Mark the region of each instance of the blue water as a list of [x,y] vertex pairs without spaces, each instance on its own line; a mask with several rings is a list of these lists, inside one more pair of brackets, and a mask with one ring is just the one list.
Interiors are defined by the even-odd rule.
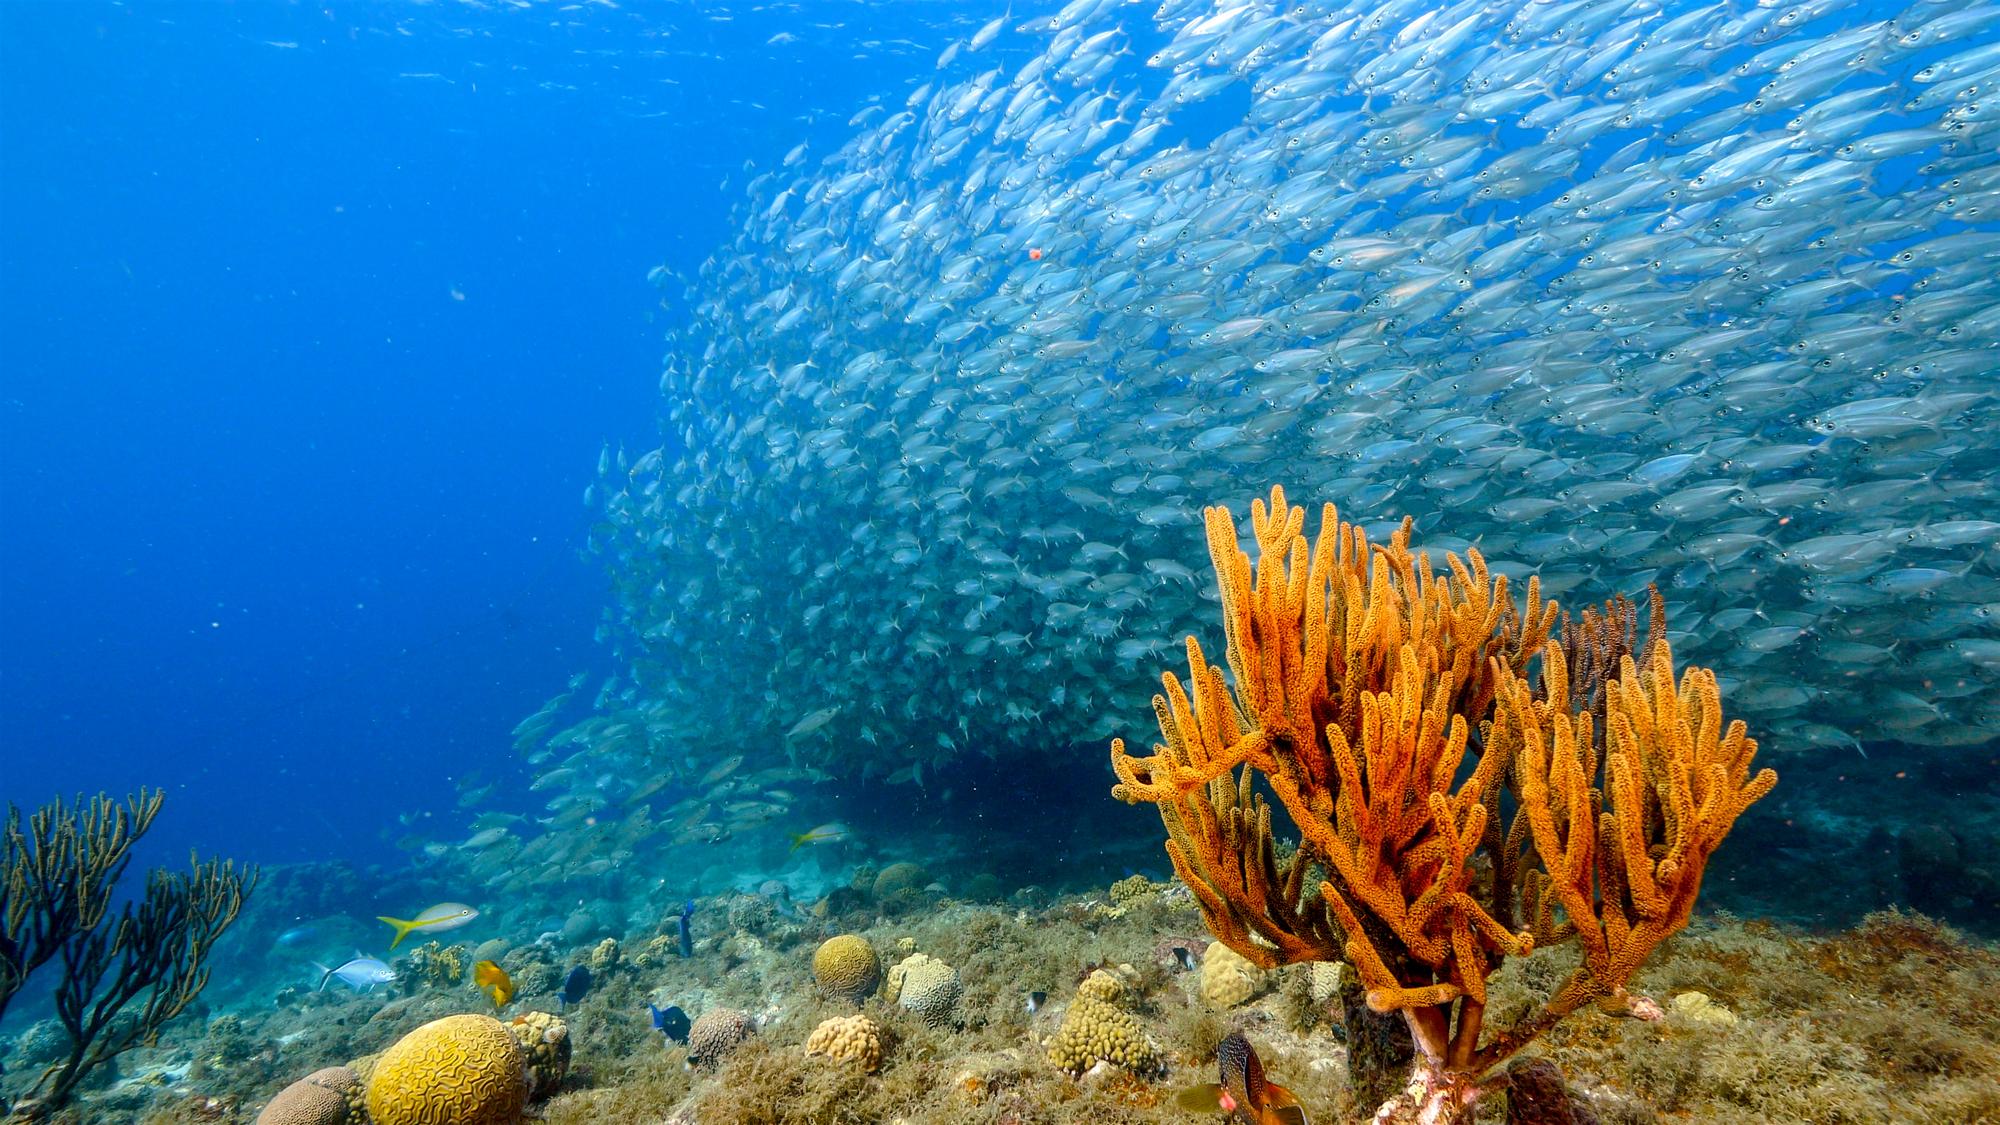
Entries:
[[[167,785],[170,802],[147,844],[161,856],[201,850],[262,860],[384,857],[410,817],[450,808],[458,777],[516,770],[505,732],[595,656],[590,636],[604,599],[602,570],[578,557],[589,517],[580,500],[602,442],[649,449],[657,400],[659,291],[644,280],[655,265],[686,271],[722,240],[749,161],[768,168],[802,138],[835,135],[892,59],[914,74],[932,59],[888,47],[842,70],[764,67],[745,83],[742,59],[814,52],[813,35],[871,38],[854,20],[897,20],[896,10],[842,6],[836,30],[778,11],[707,20],[688,7],[494,10],[463,6],[61,2],[0,4],[0,727],[0,798],[32,806],[59,792]],[[808,38],[766,48],[781,26]]]

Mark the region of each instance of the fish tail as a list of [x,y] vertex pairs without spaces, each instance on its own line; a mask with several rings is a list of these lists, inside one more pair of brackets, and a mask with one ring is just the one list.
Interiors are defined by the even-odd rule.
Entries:
[[378,916],[378,920],[395,928],[397,932],[389,947],[392,951],[418,926],[417,922],[399,919],[387,916]]
[[792,842],[788,854],[795,851],[805,843],[810,835],[810,833],[792,835]]
[[334,973],[334,969],[316,962],[311,962],[312,966],[316,969],[320,970],[322,974],[319,981],[316,991],[323,992],[328,981]]

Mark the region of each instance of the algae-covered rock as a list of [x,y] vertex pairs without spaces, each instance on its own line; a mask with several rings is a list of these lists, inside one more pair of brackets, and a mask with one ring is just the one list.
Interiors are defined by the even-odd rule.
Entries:
[[530,1101],[539,1101],[551,1095],[560,1085],[568,1073],[573,1047],[566,1023],[555,1015],[538,1011],[521,1014],[508,1021],[507,1028],[521,1050],[528,1078]]
[[409,950],[410,970],[405,978],[429,987],[448,987],[460,983],[464,978],[466,966],[466,948],[461,945],[445,946],[437,941],[431,941]]

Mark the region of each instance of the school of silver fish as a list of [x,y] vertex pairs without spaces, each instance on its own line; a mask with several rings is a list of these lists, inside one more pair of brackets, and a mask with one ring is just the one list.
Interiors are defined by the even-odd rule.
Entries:
[[[829,774],[923,784],[957,754],[1054,751],[1147,733],[1157,678],[1189,631],[1218,646],[1200,508],[1243,506],[1275,482],[1384,534],[1409,513],[1433,556],[1470,547],[1575,609],[1658,583],[1680,658],[1717,668],[1729,708],[1778,754],[1883,741],[1961,747],[2000,735],[2000,216],[2000,4],[1942,0],[1876,7],[1825,0],[1700,4],[1666,0],[1367,0],[1358,3],[1077,0],[1044,15],[964,26],[924,85],[855,113],[846,144],[817,160],[801,146],[750,183],[735,234],[678,293],[665,363],[661,447],[604,452],[588,498],[617,592],[601,633],[622,671],[591,697],[578,682],[516,731],[556,796],[553,821],[618,834],[616,846],[734,831],[785,813],[770,789]],[[606,851],[568,840],[492,863],[508,873]]]

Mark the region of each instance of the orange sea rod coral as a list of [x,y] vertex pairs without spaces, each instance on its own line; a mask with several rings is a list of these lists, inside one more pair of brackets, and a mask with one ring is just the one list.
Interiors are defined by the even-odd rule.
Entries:
[[[1444,574],[1408,547],[1410,520],[1381,545],[1325,507],[1318,542],[1307,544],[1304,514],[1277,489],[1251,509],[1259,557],[1254,571],[1225,507],[1205,510],[1235,691],[1190,636],[1186,685],[1169,673],[1154,703],[1164,742],[1140,758],[1114,740],[1115,797],[1156,804],[1168,832],[1167,851],[1218,940],[1261,966],[1342,959],[1351,962],[1377,1011],[1402,1011],[1420,1051],[1417,1076],[1378,1121],[1468,1117],[1480,1075],[1585,1002],[1618,997],[1645,956],[1688,921],[1706,861],[1742,811],[1776,784],[1770,769],[1748,777],[1756,745],[1740,722],[1724,723],[1714,674],[1692,667],[1676,682],[1656,597],[1648,646],[1637,654],[1629,602],[1566,626],[1573,657],[1552,636],[1561,614],[1530,579],[1522,607],[1476,552],[1446,556]],[[1569,939],[1581,943],[1583,964],[1529,1016],[1497,1035],[1482,1036],[1487,978],[1503,959]],[[1289,863],[1278,862],[1267,790],[1300,832],[1300,849]]]

